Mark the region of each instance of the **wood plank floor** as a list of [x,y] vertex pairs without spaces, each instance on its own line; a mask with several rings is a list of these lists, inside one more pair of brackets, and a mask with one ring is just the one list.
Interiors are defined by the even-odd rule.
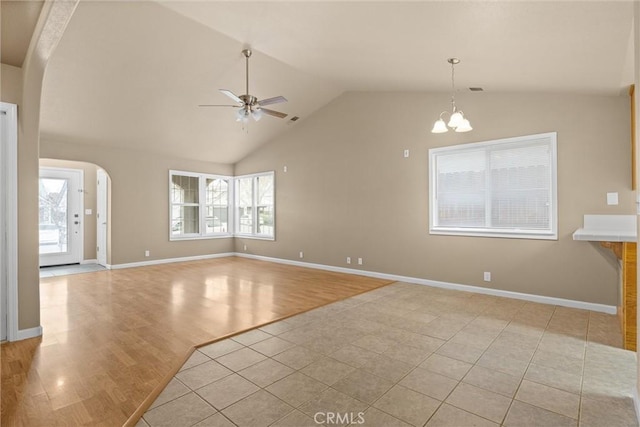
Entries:
[[250,328],[286,316],[307,310],[388,284],[389,281],[232,257],[219,259],[46,278],[41,280],[41,323],[44,329],[43,337],[1,345],[1,425],[8,426],[102,425],[121,426],[148,395],[181,360],[191,347],[227,334]]

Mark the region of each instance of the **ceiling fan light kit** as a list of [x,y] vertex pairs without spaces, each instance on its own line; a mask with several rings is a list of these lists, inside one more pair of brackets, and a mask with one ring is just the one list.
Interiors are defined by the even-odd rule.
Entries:
[[[435,122],[431,132],[434,133],[444,133],[448,131],[448,128],[452,128],[457,132],[467,132],[472,130],[469,120],[464,117],[463,111],[458,109],[455,102],[455,83],[454,66],[461,61],[457,58],[450,58],[446,61],[451,64],[451,71],[452,93],[451,100],[452,108],[451,112],[444,111],[440,114],[439,119]],[[443,116],[447,114],[451,115],[448,122],[446,124]]]
[[236,115],[236,121],[241,122],[244,129],[251,117],[254,121],[260,120],[264,114],[279,118],[285,118],[288,114],[265,108],[264,106],[288,101],[282,96],[280,96],[259,100],[254,96],[249,94],[249,59],[252,53],[251,49],[245,49],[241,51],[245,58],[246,72],[246,94],[238,96],[229,90],[223,89],[219,89],[219,91],[230,98],[238,104],[234,105],[219,105],[201,104],[200,107],[231,107],[238,108]]

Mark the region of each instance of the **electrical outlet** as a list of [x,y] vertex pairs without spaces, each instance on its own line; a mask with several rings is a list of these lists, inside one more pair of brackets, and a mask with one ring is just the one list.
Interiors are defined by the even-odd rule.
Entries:
[[285,172],[285,174],[288,170],[287,166],[284,166],[283,168],[283,172]]
[[363,260],[362,258],[358,258],[358,265],[362,265],[363,264]]
[[346,263],[349,264],[351,264],[351,257],[347,257],[346,259]]
[[299,258],[301,258],[301,260],[304,256],[303,251],[300,251],[299,254]]
[[247,249],[247,245],[245,245],[247,244],[243,245],[243,251],[245,251],[246,253]]
[[405,149],[403,155],[404,153],[404,158],[408,158],[409,156],[409,150],[407,149]]
[[484,281],[489,282],[491,281],[491,272],[484,272]]
[[145,257],[149,257],[150,256],[150,252],[149,250],[145,250]]

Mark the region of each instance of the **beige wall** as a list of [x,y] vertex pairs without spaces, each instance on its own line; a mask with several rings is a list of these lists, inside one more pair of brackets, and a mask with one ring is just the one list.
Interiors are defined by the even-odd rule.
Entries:
[[[234,169],[236,174],[268,170],[276,170],[276,242],[236,239],[236,249],[267,256],[298,260],[298,251],[304,251],[304,261],[469,285],[612,305],[617,305],[617,263],[612,254],[595,244],[572,241],[572,233],[581,226],[584,214],[628,214],[634,212],[630,177],[629,108],[628,97],[525,94],[467,93],[459,94],[458,101],[475,128],[467,134],[430,134],[430,128],[440,112],[449,107],[449,96],[445,94],[371,93],[347,93],[293,128],[285,135],[239,162]],[[427,164],[429,148],[553,131],[558,132],[559,239],[554,241],[428,235],[428,183]],[[606,192],[619,192],[620,205],[606,206]],[[364,258],[364,266],[345,264],[346,256]],[[482,282],[484,270],[492,273],[492,282]],[[403,149],[410,149],[410,158],[403,158]]]
[[93,164],[84,162],[78,162],[50,159],[40,159],[39,163],[40,167],[66,168],[71,169],[78,169],[83,171],[83,202],[85,210],[91,209],[91,215],[82,214],[83,226],[83,260],[96,260],[96,229],[97,225],[96,216],[96,208],[97,166]]
[[22,69],[17,67],[12,66],[5,64],[0,64],[0,101],[20,105],[22,100]]
[[[205,173],[232,174],[233,166],[204,162],[178,159],[139,151],[118,149],[58,141],[42,136],[40,147],[40,154],[42,158],[60,159],[93,163],[107,172],[110,177],[111,204],[110,208],[111,264],[123,264],[144,261],[231,252],[234,248],[232,238],[179,241],[169,241],[169,170],[173,169]],[[144,257],[145,250],[150,250],[150,257]]]

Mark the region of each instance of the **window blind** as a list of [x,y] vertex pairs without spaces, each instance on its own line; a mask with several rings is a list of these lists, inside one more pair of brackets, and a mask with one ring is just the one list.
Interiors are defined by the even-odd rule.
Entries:
[[511,237],[557,238],[556,199],[556,133],[535,135],[434,149],[430,150],[431,183],[430,188],[431,213],[430,218],[430,232],[442,234],[464,234]]

